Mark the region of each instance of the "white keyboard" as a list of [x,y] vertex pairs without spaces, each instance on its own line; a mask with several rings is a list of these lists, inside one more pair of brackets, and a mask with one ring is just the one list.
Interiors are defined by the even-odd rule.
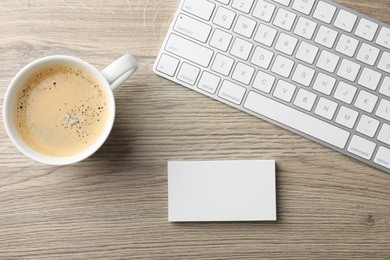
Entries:
[[325,0],[276,0],[272,1],[240,0],[182,0],[154,65],[154,73],[262,119],[268,121],[384,171],[390,174],[390,26],[333,2]]

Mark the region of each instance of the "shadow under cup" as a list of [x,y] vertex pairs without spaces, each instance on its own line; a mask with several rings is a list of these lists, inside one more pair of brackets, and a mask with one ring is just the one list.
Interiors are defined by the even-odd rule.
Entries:
[[[17,148],[27,156],[39,162],[52,165],[62,165],[71,164],[82,160],[90,156],[102,146],[110,133],[114,122],[115,114],[115,102],[112,90],[105,77],[94,67],[88,63],[75,57],[58,55],[42,58],[27,65],[13,79],[8,87],[4,101],[3,110],[4,125],[10,138]],[[72,144],[65,135],[58,136],[58,131],[48,138],[44,138],[45,133],[40,137],[47,142],[51,140],[55,141],[55,148],[57,152],[51,152],[41,148],[42,144],[35,142],[42,131],[38,127],[51,124],[63,128],[61,133],[71,133],[78,136],[80,142],[77,147],[85,147],[74,153],[65,154],[65,146]],[[100,93],[105,101],[104,110],[100,103],[92,101],[93,95],[88,99],[83,100],[80,94],[84,90],[79,83],[86,80],[90,80],[95,92]],[[35,97],[45,97],[44,102],[37,102],[41,111],[30,113],[33,109],[22,107],[21,102],[33,101]],[[25,121],[32,121],[20,130],[21,115],[25,117]],[[104,122],[95,119],[96,113],[105,113]],[[71,81],[74,89],[71,93],[66,88]],[[86,139],[91,132],[85,129],[95,130],[93,138]],[[45,91],[45,96],[36,94]],[[72,101],[65,99],[72,95]],[[97,122],[101,126],[96,130]],[[26,138],[26,135],[30,135],[32,139]],[[58,79],[65,81],[57,83]],[[93,104],[100,104],[94,108]],[[24,135],[23,131],[30,131]],[[24,92],[32,92],[24,95]],[[66,81],[68,85],[62,84]],[[38,85],[36,82],[43,83]],[[56,120],[54,124],[53,118]]]

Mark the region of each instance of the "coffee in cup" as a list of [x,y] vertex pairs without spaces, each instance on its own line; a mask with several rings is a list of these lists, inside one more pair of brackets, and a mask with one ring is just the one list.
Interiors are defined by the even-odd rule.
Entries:
[[75,57],[60,55],[44,57],[29,64],[20,71],[11,82],[8,88],[4,99],[3,110],[4,125],[10,138],[19,150],[29,157],[39,162],[55,165],[65,165],[80,161],[90,156],[104,143],[112,129],[115,116],[115,100],[112,92],[133,74],[138,67],[138,63],[132,55],[126,54],[115,61],[103,70],[99,71],[88,63]]
[[16,127],[20,135],[27,144],[37,151],[52,156],[70,156],[79,153],[96,141],[101,134],[106,124],[108,116],[107,98],[99,83],[87,72],[79,68],[66,65],[58,64],[45,68],[26,80],[19,92],[15,109],[15,121]]

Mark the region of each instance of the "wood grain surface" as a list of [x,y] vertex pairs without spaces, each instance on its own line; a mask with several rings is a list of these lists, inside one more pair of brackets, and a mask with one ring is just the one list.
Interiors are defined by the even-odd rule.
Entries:
[[[390,175],[372,168],[306,139],[246,114],[152,74],[152,65],[180,0],[85,0],[0,0],[0,89],[1,103],[10,80],[24,65],[42,56],[57,54],[75,55],[102,69],[120,55],[129,52],[138,57],[141,66],[136,74],[115,92],[117,107],[116,121],[111,134],[104,146],[89,159],[71,166],[58,167],[42,165],[27,158],[18,151],[8,138],[1,119],[0,136],[0,259],[390,259]],[[175,224],[167,222],[167,160],[213,160],[217,159],[275,159],[277,163],[277,199],[278,221],[274,223],[187,223]],[[390,24],[390,0],[337,0],[340,3]]]

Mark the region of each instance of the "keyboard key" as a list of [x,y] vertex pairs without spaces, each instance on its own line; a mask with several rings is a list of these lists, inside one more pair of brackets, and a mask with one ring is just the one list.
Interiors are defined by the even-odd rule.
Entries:
[[313,45],[306,42],[302,41],[300,45],[296,54],[296,58],[300,60],[307,62],[305,63],[313,64],[314,61],[317,55],[319,48]]
[[257,18],[266,22],[268,22],[270,21],[275,9],[275,5],[272,4],[264,1],[263,0],[259,0],[254,10],[252,15]]
[[223,81],[223,82],[218,94],[218,96],[224,99],[237,105],[241,104],[243,98],[246,91],[246,89],[245,88],[238,85],[227,80]]
[[248,85],[251,80],[253,75],[255,71],[255,69],[243,63],[239,62],[238,62],[232,75],[232,78],[244,84]]
[[316,65],[318,67],[322,69],[331,73],[333,73],[339,61],[340,57],[330,52],[323,50],[321,53]]
[[314,4],[315,0],[295,0],[292,6],[293,9],[298,11],[302,13],[307,15],[310,14]]
[[315,73],[315,70],[300,64],[298,64],[292,78],[292,80],[305,86],[308,87],[311,83]]
[[252,87],[256,89],[266,93],[270,93],[272,87],[275,81],[275,77],[271,75],[261,71],[258,71],[254,81]]
[[261,68],[268,69],[274,54],[272,52],[261,47],[257,46],[251,60],[251,63],[261,67]]
[[338,70],[337,75],[343,78],[353,82],[355,81],[358,74],[360,70],[361,66],[358,64],[349,60],[345,59],[344,58]]
[[363,134],[369,137],[374,137],[374,136],[377,131],[380,122],[377,120],[372,118],[365,115],[362,115],[356,129],[358,132]]
[[157,70],[169,76],[173,76],[174,75],[179,63],[179,60],[170,56],[171,55],[163,54],[162,54],[160,58],[159,62],[156,67]]
[[338,42],[335,50],[340,53],[344,54],[350,57],[353,57],[356,51],[359,41],[355,39],[344,34],[342,34]]
[[254,0],[233,0],[232,6],[233,8],[243,12],[245,13],[249,13],[254,2]]
[[233,31],[240,35],[244,36],[245,37],[250,38],[252,35],[256,25],[256,21],[255,21],[244,16],[240,15],[237,20],[236,24]]
[[291,1],[292,0],[273,0],[273,1],[281,4],[285,6],[289,6],[289,5]]
[[293,51],[294,52],[298,39],[295,38],[284,33],[281,33],[275,46],[275,49],[280,51],[288,55],[292,55]]
[[390,122],[390,101],[385,99],[382,99],[379,105],[375,114],[380,117]]
[[388,73],[390,73],[390,53],[388,52],[383,52],[382,56],[378,64],[378,67],[379,69]]
[[356,122],[357,118],[359,114],[357,111],[351,109],[344,106],[341,106],[341,107],[335,120],[335,122],[348,128],[352,129],[354,126]]
[[334,15],[336,10],[336,7],[328,3],[321,1],[320,0],[313,15],[314,18],[318,20],[322,21],[328,24],[332,21]]
[[390,149],[384,148],[386,147],[381,146],[378,150],[374,160],[375,163],[382,166],[388,168],[386,169],[390,169]]
[[216,0],[216,1],[226,5],[229,4],[230,0]]
[[332,48],[335,42],[338,32],[334,30],[324,26],[321,26],[316,36],[315,41],[317,43],[328,48]]
[[278,55],[276,58],[272,68],[271,71],[279,75],[287,78],[289,77],[294,64],[294,61],[293,61],[282,56]]
[[208,67],[209,64],[213,55],[213,51],[207,48],[188,40],[181,37],[175,34],[171,34],[166,44],[165,49],[167,51],[174,54],[191,61],[204,67]]
[[336,82],[336,79],[327,75],[322,73],[318,73],[317,77],[314,84],[313,85],[313,89],[314,89],[324,94],[329,95],[330,95],[333,89]]
[[230,10],[223,7],[219,7],[217,10],[217,11],[213,20],[213,23],[222,27],[226,29],[230,29],[232,25],[236,15],[236,13]]
[[297,15],[293,13],[282,8],[279,8],[279,9],[273,23],[275,26],[279,27],[288,31],[290,31],[295,20],[296,16]]
[[218,49],[226,52],[229,46],[232,39],[232,35],[221,30],[217,29],[215,29],[211,39],[210,42],[210,46],[214,47]]
[[210,20],[210,19],[215,7],[215,4],[205,0],[185,0],[182,6],[182,10],[192,14],[205,20]]
[[328,99],[322,97],[320,98],[315,110],[315,114],[327,119],[330,120],[332,119],[338,106],[337,103]]
[[211,67],[212,70],[221,74],[227,76],[229,75],[231,70],[234,63],[234,60],[231,58],[222,54],[218,53],[215,58],[213,63]]
[[300,17],[294,30],[294,34],[298,35],[309,40],[312,38],[314,33],[317,26],[317,23],[314,22],[303,17]]
[[354,34],[360,37],[369,41],[372,41],[375,35],[378,28],[378,24],[364,18],[361,18]]
[[261,23],[254,38],[255,41],[270,47],[273,43],[276,35],[278,31],[266,25],[262,24]]
[[372,66],[373,65],[374,65],[378,57],[380,51],[379,49],[365,43],[364,42],[361,46],[361,47],[356,58],[358,60]]
[[353,86],[342,81],[340,81],[337,87],[335,92],[334,97],[335,98],[348,104],[351,104],[357,90],[357,88]]
[[188,16],[181,14],[179,14],[175,24],[174,26],[174,30],[187,36],[194,39],[202,42],[206,42],[210,33],[212,28],[210,25],[206,24]]
[[296,87],[296,86],[285,81],[281,80],[279,80],[275,88],[273,95],[274,96],[278,98],[287,102],[290,102],[294,94]]
[[250,92],[244,104],[245,108],[259,114],[264,117],[268,118],[293,129],[319,139],[329,144],[337,147],[341,149],[345,147],[349,137],[349,132],[311,116],[297,110],[288,106],[251,91]]
[[377,139],[382,142],[388,145],[390,145],[390,125],[388,124],[383,124],[383,125],[378,135]]
[[302,88],[300,89],[299,89],[298,93],[295,99],[294,104],[295,105],[308,111],[311,111],[315,102],[317,95],[313,93]]
[[367,160],[370,160],[372,156],[376,146],[376,144],[366,139],[356,135],[354,135],[351,140],[351,141],[347,150],[351,153],[359,156]]
[[382,85],[381,83],[381,87],[379,91],[380,93],[388,97],[390,97],[390,77],[385,77],[385,80],[384,78]]
[[381,78],[381,74],[368,68],[364,68],[362,73],[358,82],[358,84],[372,90],[376,90],[378,85]]
[[199,68],[196,67],[189,64],[185,62],[184,61],[179,71],[177,78],[181,81],[191,85],[194,85],[198,76],[200,71]]
[[230,52],[233,56],[235,56],[244,60],[247,60],[251,51],[253,47],[253,44],[247,41],[243,40],[239,38],[236,38],[233,44],[232,48]]
[[213,94],[215,93],[220,81],[220,77],[217,76],[206,71],[204,71],[202,75],[198,84],[198,88],[203,90],[209,93]]
[[390,28],[382,27],[378,36],[376,40],[376,43],[381,46],[386,47],[384,48],[390,49]]
[[340,10],[334,23],[334,26],[345,31],[350,32],[351,32],[356,22],[357,16],[357,15],[351,13],[344,10]]

